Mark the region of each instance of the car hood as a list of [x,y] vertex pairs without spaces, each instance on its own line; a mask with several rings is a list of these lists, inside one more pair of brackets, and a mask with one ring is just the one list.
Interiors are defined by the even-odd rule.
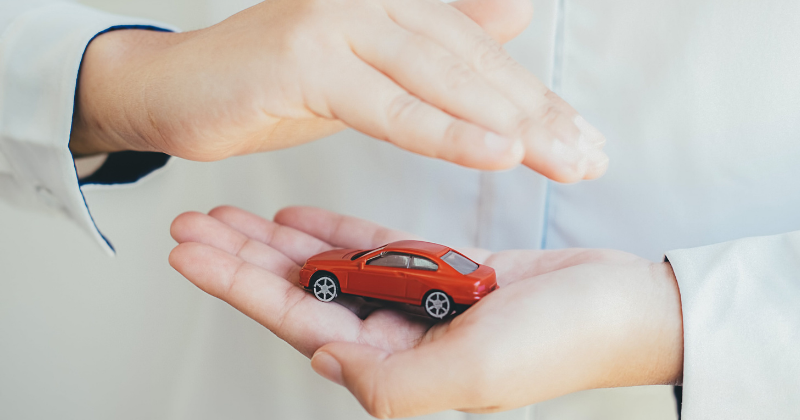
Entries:
[[359,250],[355,249],[335,249],[318,254],[308,259],[308,262],[317,261],[323,261],[338,260],[349,259],[349,256]]

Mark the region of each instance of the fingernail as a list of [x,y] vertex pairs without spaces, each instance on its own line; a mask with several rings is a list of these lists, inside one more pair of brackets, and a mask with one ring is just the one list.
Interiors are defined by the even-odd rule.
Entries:
[[524,145],[520,139],[513,139],[502,136],[492,132],[486,132],[484,140],[486,149],[489,153],[498,155],[503,154],[511,154],[515,159],[520,160],[524,157]]
[[335,358],[326,352],[316,352],[311,359],[311,365],[314,371],[325,378],[340,385],[344,386],[341,366]]
[[580,132],[580,136],[578,142],[578,148],[592,147],[594,148],[602,146],[606,141],[602,133],[593,126],[581,116],[577,115],[573,120],[573,122]]

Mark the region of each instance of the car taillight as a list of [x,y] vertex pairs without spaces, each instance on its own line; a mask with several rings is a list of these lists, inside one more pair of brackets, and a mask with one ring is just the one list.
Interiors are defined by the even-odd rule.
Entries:
[[496,283],[494,283],[490,286],[482,283],[483,284],[477,284],[475,288],[475,293],[482,293],[484,292],[488,293],[493,291],[497,289],[497,287],[498,287]]

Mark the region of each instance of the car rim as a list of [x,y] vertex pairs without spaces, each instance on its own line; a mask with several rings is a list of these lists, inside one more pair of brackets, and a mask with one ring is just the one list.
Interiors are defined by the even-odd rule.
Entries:
[[434,292],[429,294],[426,300],[426,310],[431,317],[439,318],[443,318],[450,313],[450,303],[448,297],[442,292]]
[[336,295],[336,286],[334,281],[329,277],[321,277],[315,281],[314,286],[314,294],[320,301],[327,302],[331,301]]

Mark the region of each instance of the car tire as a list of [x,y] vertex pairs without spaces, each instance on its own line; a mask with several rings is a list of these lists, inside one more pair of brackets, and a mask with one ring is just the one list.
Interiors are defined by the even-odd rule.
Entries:
[[431,318],[438,319],[444,319],[453,312],[455,306],[452,298],[442,291],[436,290],[431,290],[423,297],[422,306],[425,311]]
[[335,276],[331,274],[323,274],[313,279],[310,290],[318,300],[325,302],[329,302],[339,295],[340,289],[338,282]]

